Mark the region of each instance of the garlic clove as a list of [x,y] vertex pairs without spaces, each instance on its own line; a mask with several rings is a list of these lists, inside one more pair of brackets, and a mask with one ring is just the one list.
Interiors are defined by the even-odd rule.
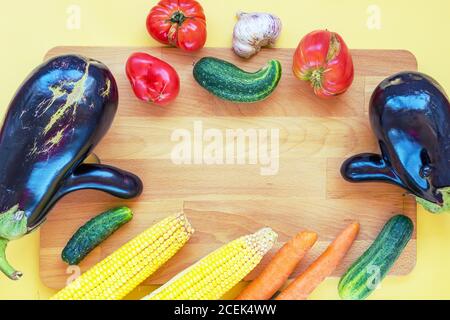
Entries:
[[233,50],[239,57],[248,58],[259,52],[262,47],[274,45],[281,32],[282,26],[281,20],[277,16],[267,13],[252,13],[238,12],[237,15],[238,20],[235,26],[233,34]]

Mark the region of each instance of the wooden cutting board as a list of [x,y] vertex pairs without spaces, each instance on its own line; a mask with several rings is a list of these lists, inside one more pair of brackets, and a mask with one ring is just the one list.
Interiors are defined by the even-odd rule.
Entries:
[[[358,220],[362,225],[358,239],[343,263],[333,275],[338,276],[371,244],[383,225],[393,214],[403,212],[416,222],[416,206],[414,200],[397,187],[385,184],[349,184],[340,177],[339,168],[345,158],[360,152],[378,152],[378,147],[368,122],[368,101],[375,86],[388,75],[405,70],[417,70],[416,58],[407,51],[372,50],[352,50],[356,73],[353,86],[346,94],[330,100],[321,100],[315,97],[308,85],[295,79],[291,71],[293,49],[267,49],[248,61],[237,58],[230,49],[208,48],[191,55],[172,48],[58,47],[48,53],[47,58],[66,53],[82,54],[101,61],[110,67],[118,82],[120,94],[120,107],[112,128],[95,151],[105,164],[110,164],[134,172],[142,178],[145,188],[141,197],[131,201],[123,201],[95,191],[82,191],[69,195],[56,206],[41,229],[40,271],[43,283],[52,288],[62,288],[75,270],[67,268],[60,258],[62,249],[76,229],[90,218],[105,210],[118,205],[129,205],[135,213],[134,219],[107,240],[81,263],[80,268],[84,271],[148,227],[170,214],[184,210],[197,231],[185,248],[154,276],[147,280],[145,284],[160,284],[208,253],[239,236],[254,232],[265,226],[271,226],[279,235],[278,248],[290,237],[300,230],[309,229],[319,233],[319,241],[299,267],[296,274],[302,270],[321,253],[335,236],[352,220]],[[225,135],[227,129],[269,133],[269,138],[279,136],[279,170],[272,170],[272,175],[261,175],[262,158],[257,157],[256,164],[250,164],[247,157],[244,164],[174,164],[171,154],[178,141],[170,139],[175,133],[190,132],[196,149],[201,146],[201,133],[194,139],[194,126],[203,133]],[[228,60],[250,71],[259,69],[268,59],[275,58],[282,62],[284,73],[276,92],[265,101],[253,105],[227,103],[212,96],[194,82],[192,75],[193,63],[204,56],[214,56]],[[124,71],[125,62],[130,54],[136,51],[144,51],[163,59],[173,65],[180,74],[182,86],[180,95],[175,103],[167,107],[158,107],[140,102],[134,97]],[[416,233],[390,274],[403,275],[411,271],[416,261]],[[247,148],[247,156],[266,149],[255,146]],[[275,151],[275,144],[268,144]],[[256,271],[247,278],[255,277]],[[266,263],[272,252],[261,265]]]

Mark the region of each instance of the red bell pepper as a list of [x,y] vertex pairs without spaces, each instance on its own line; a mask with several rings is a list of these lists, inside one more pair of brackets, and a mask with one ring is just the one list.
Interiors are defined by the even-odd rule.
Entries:
[[126,65],[126,73],[136,96],[141,100],[148,102],[152,102],[157,105],[164,106],[176,99],[180,90],[180,79],[175,69],[167,63],[155,57],[145,53],[134,53],[129,58]]
[[164,44],[178,47],[186,51],[195,51],[201,49],[205,44],[207,35],[206,26],[206,19],[201,5],[196,0],[162,0],[153,8],[147,18],[147,30],[154,39]]

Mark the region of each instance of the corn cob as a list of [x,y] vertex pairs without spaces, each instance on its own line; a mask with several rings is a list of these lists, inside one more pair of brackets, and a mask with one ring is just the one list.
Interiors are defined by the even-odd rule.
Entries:
[[51,298],[57,300],[95,300],[99,299],[118,300],[124,297],[153,273],[179,251],[189,239],[194,231],[185,215],[181,213],[167,218],[158,223],[127,243],[122,247],[97,264],[72,283]]
[[277,234],[269,228],[264,228],[254,234],[245,236],[233,241],[210,254],[175,277],[163,286],[143,299],[148,300],[212,300],[219,299],[231,289],[258,265],[266,253],[270,250],[277,238]]

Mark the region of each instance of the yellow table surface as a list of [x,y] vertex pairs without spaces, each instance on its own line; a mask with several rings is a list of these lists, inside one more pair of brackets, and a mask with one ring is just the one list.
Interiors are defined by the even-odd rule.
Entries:
[[[418,60],[419,70],[434,76],[450,93],[450,42],[448,37],[450,16],[450,0],[413,1],[409,0],[316,0],[312,1],[296,0],[201,0],[208,18],[208,47],[231,47],[231,37],[237,11],[265,11],[275,13],[282,19],[284,28],[277,47],[295,47],[303,35],[315,29],[326,28],[340,33],[351,48],[382,49],[406,49],[414,53]],[[1,0],[0,39],[2,46],[0,53],[0,109],[2,116],[15,90],[34,67],[40,64],[45,53],[54,46],[67,45],[125,46],[142,45],[154,46],[159,45],[148,36],[145,27],[146,15],[156,0],[26,0]],[[417,266],[410,275],[402,277],[388,277],[370,298],[375,299],[450,299],[450,215],[432,215],[418,209],[418,245]],[[54,291],[43,286],[39,277],[39,231],[9,245],[8,252],[10,262],[24,272],[24,277],[19,282],[12,282],[0,275],[0,299],[47,299]],[[325,281],[312,295],[311,299],[337,299],[337,279],[333,278]],[[140,287],[129,298],[137,298],[150,291],[151,287]],[[232,298],[237,290],[227,295]],[[78,26],[77,12],[80,18]]]

